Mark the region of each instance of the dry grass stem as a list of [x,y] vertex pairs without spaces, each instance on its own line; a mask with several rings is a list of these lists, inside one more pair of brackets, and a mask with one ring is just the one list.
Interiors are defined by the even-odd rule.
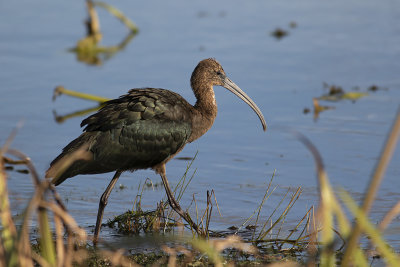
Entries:
[[105,9],[111,14],[115,16],[117,18],[128,28],[134,33],[137,33],[139,30],[137,26],[128,18],[119,10],[112,6],[104,2],[96,1],[95,0],[94,4]]
[[[373,202],[388,165],[396,147],[397,143],[400,133],[400,106],[399,106],[396,117],[391,130],[387,139],[384,147],[381,153],[380,157],[370,181],[367,192],[366,192],[362,207],[362,209],[367,215]],[[361,229],[359,225],[358,221],[356,221],[351,235],[343,258],[342,265],[345,266],[349,265],[352,257],[352,252],[357,245],[358,240],[361,233]]]
[[67,89],[62,86],[58,86],[54,89],[53,96],[53,101],[59,96],[63,94],[82,99],[84,99],[97,102],[101,104],[111,99],[93,95]]
[[392,221],[394,218],[400,214],[400,201],[398,201],[385,215],[381,222],[379,223],[378,228],[379,230],[383,232]]

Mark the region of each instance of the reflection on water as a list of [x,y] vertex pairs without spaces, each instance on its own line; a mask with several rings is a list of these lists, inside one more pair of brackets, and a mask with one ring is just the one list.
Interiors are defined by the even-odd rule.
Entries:
[[76,59],[81,62],[85,63],[89,65],[102,65],[106,61],[110,59],[117,53],[125,48],[128,43],[132,40],[136,33],[130,33],[118,44],[113,46],[105,47],[101,47],[97,46],[97,42],[93,42],[91,38],[86,37],[78,42],[78,46],[69,50],[70,51],[76,53]]
[[84,116],[95,112],[100,109],[103,105],[103,103],[109,100],[111,100],[110,99],[99,96],[92,95],[67,89],[62,86],[58,86],[54,89],[53,96],[53,101],[55,101],[58,97],[62,95],[66,95],[82,99],[85,99],[91,101],[97,102],[98,104],[97,106],[83,109],[81,107],[79,110],[71,112],[65,115],[58,115],[56,111],[54,109],[53,112],[55,121],[59,123],[63,123],[66,120],[71,118]]
[[[91,106],[86,102],[66,97],[54,103],[51,100],[52,90],[58,83],[78,91],[115,99],[134,87],[161,87],[175,91],[193,103],[194,97],[189,87],[189,80],[193,65],[203,58],[214,57],[221,62],[238,83],[257,103],[268,119],[270,129],[265,133],[259,129],[257,120],[248,107],[216,87],[216,99],[219,106],[219,113],[213,128],[202,138],[186,147],[179,155],[189,159],[199,152],[191,170],[197,172],[181,202],[183,206],[188,206],[194,193],[199,198],[199,205],[205,205],[205,191],[214,189],[223,217],[214,216],[211,228],[220,229],[241,224],[259,204],[272,174],[276,168],[274,184],[279,187],[275,195],[268,200],[272,208],[287,187],[301,186],[305,190],[287,220],[295,223],[317,199],[314,164],[308,151],[281,128],[288,128],[300,131],[313,141],[322,154],[333,186],[345,187],[358,201],[366,186],[400,101],[399,60],[400,1],[387,0],[378,3],[372,0],[323,2],[310,0],[295,3],[286,1],[232,2],[227,1],[192,3],[180,0],[166,2],[158,1],[156,10],[151,2],[131,2],[119,3],[121,10],[140,25],[141,34],[136,36],[134,45],[128,45],[105,64],[96,69],[80,63],[62,49],[82,37],[82,19],[85,15],[81,3],[44,1],[40,6],[28,1],[8,1],[3,3],[0,12],[0,76],[1,84],[0,140],[4,141],[18,120],[26,120],[12,145],[30,156],[42,175],[49,163],[65,144],[81,132],[79,125],[82,117],[69,119],[58,125],[53,119],[53,109],[60,115]],[[68,205],[68,209],[82,226],[88,227],[94,224],[99,198],[111,178],[111,174],[74,177],[57,189]],[[327,93],[320,85],[324,83],[338,85],[350,91],[354,85],[367,88],[374,84],[387,90],[368,91],[368,96],[360,98],[354,105],[350,100],[324,104],[337,108],[319,114],[317,121],[302,112],[305,107],[312,107],[312,98]],[[161,181],[150,170],[132,173],[124,173],[119,182],[128,188],[112,192],[105,214],[105,220],[132,207],[138,184],[148,177],[155,183]],[[378,194],[380,196],[371,213],[372,221],[379,221],[385,212],[398,201],[400,154],[397,148]],[[9,183],[14,207],[22,207],[32,193],[32,183],[27,175],[10,171]],[[105,46],[112,46],[107,40],[118,40],[127,33],[114,18],[100,13]],[[186,168],[187,160],[174,160],[169,163],[168,176],[172,185],[176,185]],[[161,187],[144,192],[143,207],[152,208],[165,196]],[[279,26],[290,32],[278,41],[269,34]],[[388,237],[395,248],[399,249],[400,237],[392,234]],[[291,20],[299,24],[294,30],[287,26]],[[201,18],[196,16],[201,10],[210,15]],[[270,212],[266,207],[262,215],[265,220]],[[398,229],[397,219],[389,229]],[[48,12],[42,12],[44,6]]]
[[101,104],[90,108],[87,108],[69,113],[64,115],[58,115],[56,111],[55,110],[53,111],[54,119],[57,123],[62,123],[66,120],[71,118],[84,116],[95,112],[101,108]]
[[[77,59],[78,61],[83,62],[89,65],[101,65],[105,61],[111,58],[118,52],[124,49],[127,45],[137,33],[138,29],[135,24],[131,21],[120,11],[108,4],[101,2],[94,2],[90,0],[86,1],[88,12],[88,19],[85,21],[87,33],[85,37],[81,39],[77,42],[77,46],[69,50],[70,51],[76,53]],[[130,31],[122,41],[118,45],[108,46],[98,46],[103,36],[100,30],[100,23],[95,6],[102,7],[121,21]]]

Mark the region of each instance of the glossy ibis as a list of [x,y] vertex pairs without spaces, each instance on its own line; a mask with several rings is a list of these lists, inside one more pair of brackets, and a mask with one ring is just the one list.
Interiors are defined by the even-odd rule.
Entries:
[[[86,126],[82,134],[66,146],[58,157],[54,159],[46,173],[46,177],[53,178],[52,183],[58,185],[68,178],[81,174],[97,174],[115,171],[113,178],[103,194],[100,200],[94,238],[96,244],[100,229],[104,209],[107,204],[108,198],[122,172],[151,168],[161,176],[166,192],[170,206],[198,232],[197,227],[175,199],[167,181],[165,164],[181,151],[186,144],[192,142],[200,137],[210,129],[217,115],[217,108],[213,86],[223,86],[247,103],[256,113],[261,121],[264,131],[266,130],[266,123],[261,112],[255,103],[234,83],[228,78],[220,64],[214,59],[206,59],[199,62],[191,77],[191,86],[197,100],[194,107],[178,94],[168,90],[152,88],[133,89],[119,98],[109,101],[96,113],[83,120],[81,126]],[[85,145],[90,155],[90,160],[77,160],[59,176],[56,176],[57,171],[55,163]]]

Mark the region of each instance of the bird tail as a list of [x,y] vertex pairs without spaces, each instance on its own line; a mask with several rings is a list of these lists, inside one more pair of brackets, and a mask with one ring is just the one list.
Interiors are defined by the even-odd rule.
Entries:
[[52,178],[50,182],[56,186],[60,184],[68,178],[69,178],[68,175],[65,175],[65,171],[63,174],[59,174],[58,176],[59,171],[58,168],[54,167],[57,165],[52,165],[46,172],[45,178]]
[[83,163],[88,161],[93,158],[93,154],[89,150],[89,145],[91,142],[93,136],[87,133],[84,133],[80,136],[74,140],[65,147],[60,155],[55,158],[50,164],[50,166],[45,175],[46,178],[52,178],[51,183],[57,186],[67,179],[81,173],[81,170],[84,165]]

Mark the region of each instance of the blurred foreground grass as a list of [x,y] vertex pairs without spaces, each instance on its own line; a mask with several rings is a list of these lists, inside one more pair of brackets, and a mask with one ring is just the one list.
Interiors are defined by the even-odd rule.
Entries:
[[[260,203],[253,213],[233,235],[215,235],[208,229],[213,207],[212,192],[207,194],[207,206],[204,212],[200,214],[194,198],[197,222],[207,234],[207,238],[186,235],[182,240],[182,244],[175,247],[161,246],[163,253],[154,255],[138,254],[131,255],[123,250],[98,249],[91,246],[91,239],[84,230],[79,227],[65,208],[53,185],[46,180],[41,180],[29,158],[22,153],[10,148],[15,131],[0,150],[0,216],[1,220],[0,245],[0,266],[135,266],[139,263],[174,266],[179,265],[258,265],[272,263],[282,266],[295,266],[299,265],[316,266],[371,266],[370,250],[362,247],[358,240],[362,235],[369,238],[374,255],[378,255],[388,266],[399,266],[400,257],[383,238],[383,231],[393,218],[400,213],[399,203],[390,209],[380,225],[376,226],[369,220],[368,213],[397,143],[400,132],[400,108],[373,174],[360,208],[345,191],[341,190],[338,198],[331,186],[321,156],[316,148],[305,136],[296,133],[297,138],[311,151],[316,163],[320,197],[318,208],[314,217],[314,209],[310,208],[294,229],[301,230],[297,238],[292,238],[294,231],[284,238],[267,238],[272,230],[280,232],[288,213],[301,194],[301,188],[294,190],[277,219],[271,219],[290,192],[288,191],[269,218],[260,218],[261,209],[273,191],[270,182]],[[10,208],[4,160],[6,154],[17,158],[26,165],[32,178],[35,191],[31,200],[19,219],[15,219]],[[126,223],[135,223],[141,225],[149,224],[148,231],[163,229],[167,226],[180,227],[161,202],[156,211],[143,221],[138,221],[144,214],[140,207],[140,198],[143,188],[130,215]],[[31,243],[30,222],[36,218],[39,231],[38,244]],[[74,161],[85,157],[85,149],[79,151],[60,165],[60,172]],[[180,198],[193,177],[186,179],[187,170],[175,192]],[[238,237],[243,226],[252,233],[251,237],[244,240]],[[344,212],[346,206],[354,217],[349,219]],[[336,248],[340,240],[345,243],[340,248]],[[297,252],[303,253],[299,259]],[[251,219],[255,224],[248,224]],[[339,198],[344,205],[340,205]]]

